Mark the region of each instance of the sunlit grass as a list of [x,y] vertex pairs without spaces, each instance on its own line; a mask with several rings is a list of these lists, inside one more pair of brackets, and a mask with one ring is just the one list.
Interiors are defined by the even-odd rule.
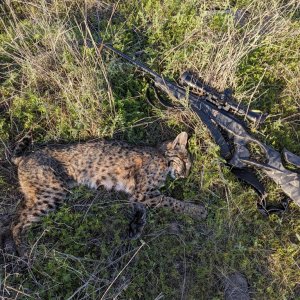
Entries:
[[[299,296],[299,253],[300,237],[299,208],[294,203],[284,216],[262,217],[256,209],[257,196],[251,188],[237,181],[225,165],[203,124],[189,111],[182,113],[160,111],[151,107],[145,100],[148,83],[134,68],[117,57],[94,48],[99,36],[132,56],[136,56],[155,70],[172,79],[177,79],[182,72],[189,68],[219,90],[229,87],[234,89],[237,100],[272,114],[266,124],[255,133],[260,139],[280,150],[284,147],[300,155],[299,99],[300,95],[299,83],[300,73],[299,5],[297,1],[236,1],[235,5],[229,1],[179,1],[133,0],[121,2],[75,1],[5,1],[1,6],[0,41],[0,114],[1,161],[0,178],[0,212],[12,212],[21,198],[16,188],[16,173],[9,161],[14,142],[28,133],[32,134],[35,143],[79,141],[91,138],[113,137],[126,140],[132,143],[154,145],[175,135],[184,128],[190,134],[189,147],[194,159],[191,175],[186,180],[171,182],[163,189],[164,193],[189,201],[206,204],[209,212],[207,220],[200,223],[187,216],[179,216],[165,210],[149,210],[148,222],[141,240],[129,241],[125,239],[130,210],[126,197],[101,191],[96,193],[83,189],[74,189],[67,204],[56,214],[52,214],[30,232],[29,241],[32,263],[20,273],[7,271],[0,273],[1,295],[16,299],[98,299],[105,294],[108,298],[135,299],[223,299],[222,281],[230,272],[238,271],[246,275],[253,299],[295,299]],[[272,202],[283,196],[274,184],[266,180]]]

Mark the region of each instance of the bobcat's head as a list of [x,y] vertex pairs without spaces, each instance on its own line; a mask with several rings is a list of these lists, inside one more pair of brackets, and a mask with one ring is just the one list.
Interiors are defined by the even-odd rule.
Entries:
[[186,147],[187,145],[188,135],[186,132],[182,132],[174,139],[176,140],[163,143],[160,148],[164,153],[164,154],[167,159],[169,168],[169,172],[170,176],[174,179],[187,177],[189,173],[191,166],[191,158],[189,153]]

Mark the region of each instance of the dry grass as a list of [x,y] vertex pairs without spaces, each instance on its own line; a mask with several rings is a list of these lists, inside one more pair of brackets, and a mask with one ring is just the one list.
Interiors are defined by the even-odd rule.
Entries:
[[[15,13],[12,4],[7,6],[9,20],[3,20],[2,26],[8,41],[1,50],[1,54],[9,60],[2,66],[8,71],[5,76],[19,76],[12,81],[16,83],[9,98],[17,98],[12,102],[18,109],[18,98],[26,97],[30,97],[30,93],[42,98],[37,100],[42,107],[40,112],[43,116],[33,124],[25,124],[26,129],[32,130],[43,127],[42,135],[48,135],[46,139],[56,139],[63,136],[65,129],[69,130],[70,138],[84,138],[92,136],[111,135],[114,129],[112,125],[109,129],[103,126],[102,120],[106,118],[112,120],[116,118],[114,104],[108,85],[106,73],[101,57],[94,55],[94,50],[87,48],[81,51],[82,44],[88,43],[88,38],[82,28],[83,24],[72,24],[76,21],[69,18],[70,11],[75,12],[82,18],[83,11],[79,10],[80,4],[70,6],[67,11],[61,11],[59,7],[63,4],[58,2],[59,8],[45,3],[41,4],[28,3],[22,11],[26,16],[26,20],[21,20]],[[103,98],[109,102],[106,108],[101,105]],[[15,126],[18,134],[21,129]],[[6,97],[1,101],[8,101]],[[62,7],[67,9],[67,4]]]
[[[147,85],[126,62],[94,48],[98,35],[131,55],[136,54],[151,67],[173,79],[188,68],[194,70],[205,80],[220,90],[231,85],[236,91],[236,98],[256,108],[267,110],[272,115],[267,123],[260,131],[259,137],[276,147],[285,147],[300,154],[299,121],[300,97],[299,38],[300,32],[299,1],[238,1],[227,11],[231,2],[187,0],[183,2],[177,1],[136,0],[124,1],[10,1],[6,0],[1,5],[0,36],[0,135],[1,141],[0,192],[0,213],[11,212],[21,197],[16,188],[16,174],[9,160],[14,142],[30,131],[36,143],[44,143],[116,136],[138,144],[154,144],[173,135],[184,127],[191,133],[189,145],[195,161],[192,173],[185,182],[168,182],[165,193],[206,204],[210,214],[204,225],[187,218],[162,211],[150,211],[143,241],[123,241],[128,219],[126,212],[128,205],[123,196],[104,193],[96,194],[81,189],[73,191],[69,205],[56,214],[45,219],[43,224],[32,230],[29,240],[32,261],[22,273],[6,270],[0,275],[1,297],[9,299],[100,299],[221,299],[223,294],[221,282],[223,277],[236,270],[244,273],[248,278],[252,299],[296,299],[299,295],[299,209],[294,204],[285,216],[262,219],[255,208],[256,195],[253,191],[235,180],[218,155],[218,150],[197,117],[187,109],[184,113],[157,110],[152,108],[144,101]],[[268,182],[270,198],[275,201],[282,196],[279,189]]]

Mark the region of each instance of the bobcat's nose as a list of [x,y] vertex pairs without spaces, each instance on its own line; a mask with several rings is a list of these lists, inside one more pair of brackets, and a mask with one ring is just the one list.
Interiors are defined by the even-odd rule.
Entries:
[[185,176],[184,175],[180,175],[180,173],[178,171],[174,170],[174,175],[173,179],[175,179],[184,178]]
[[183,178],[187,177],[185,174],[179,175],[179,173],[177,173],[176,176],[176,178]]

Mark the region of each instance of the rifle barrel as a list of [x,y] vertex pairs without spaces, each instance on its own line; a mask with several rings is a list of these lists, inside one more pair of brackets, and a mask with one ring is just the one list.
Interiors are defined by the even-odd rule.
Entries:
[[128,61],[133,65],[137,67],[143,71],[144,72],[152,76],[155,84],[155,86],[159,87],[162,90],[167,93],[172,93],[174,97],[178,98],[179,99],[185,98],[186,94],[185,90],[181,87],[164,78],[160,75],[154,71],[152,70],[143,63],[137,60],[132,59],[131,57],[118,50],[109,44],[101,43],[100,46],[104,47],[104,48],[109,50]]
[[135,66],[138,67],[144,71],[144,72],[149,74],[155,78],[162,78],[159,74],[147,67],[146,65],[139,61],[133,59],[129,56],[123,53],[112,46],[108,44],[102,43],[100,44],[100,48],[101,46],[105,48],[110,50],[115,53],[119,56],[123,58],[128,61]]

